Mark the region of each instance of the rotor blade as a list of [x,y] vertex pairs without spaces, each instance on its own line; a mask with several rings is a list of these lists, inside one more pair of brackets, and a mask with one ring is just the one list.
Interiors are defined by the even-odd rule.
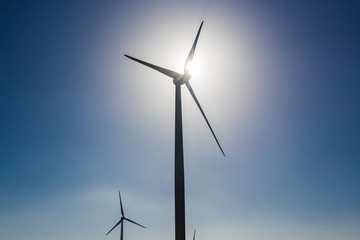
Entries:
[[195,240],[196,228],[194,231],[193,240]]
[[172,78],[177,78],[181,76],[182,75],[178,73],[171,70],[160,67],[146,62],[124,54],[124,56],[128,57],[130,59],[147,66],[160,72]]
[[146,229],[146,227],[139,224],[127,218],[124,219],[135,224]]
[[110,231],[105,235],[107,235],[115,228],[124,220],[122,218]]
[[186,85],[190,93],[195,101],[203,116],[213,135],[223,155],[225,156],[224,152],[220,144],[215,135],[214,131],[213,131],[211,126],[203,110],[202,109],[202,108],[199,102],[196,97],[194,92],[188,80],[186,83]]
[[121,199],[120,190],[119,192],[119,196],[121,211],[122,217],[124,217],[124,213]]
[[204,21],[202,21],[198,31],[192,47],[185,63],[184,69],[184,73],[188,72],[188,71],[187,67],[190,62],[192,61],[194,56],[195,50],[197,43],[202,27]]

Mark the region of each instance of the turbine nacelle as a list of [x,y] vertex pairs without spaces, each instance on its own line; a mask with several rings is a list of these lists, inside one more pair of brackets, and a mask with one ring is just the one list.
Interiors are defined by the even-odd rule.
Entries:
[[177,77],[176,76],[173,80],[173,83],[176,85],[181,85],[189,81],[191,78],[192,77],[191,74],[187,73],[185,73],[181,75]]

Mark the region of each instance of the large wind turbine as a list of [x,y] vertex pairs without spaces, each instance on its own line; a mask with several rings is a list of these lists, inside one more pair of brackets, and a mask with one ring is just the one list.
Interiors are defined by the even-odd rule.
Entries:
[[121,212],[122,217],[121,218],[115,225],[106,235],[107,235],[115,228],[120,224],[121,224],[120,240],[123,240],[123,223],[124,221],[128,221],[137,225],[144,228],[147,228],[137,223],[132,220],[127,218],[124,216],[124,212],[121,199],[120,190],[119,192],[119,196]]
[[191,78],[188,68],[193,59],[197,43],[203,23],[202,21],[191,49],[185,63],[183,75],[174,71],[151,64],[125,54],[125,56],[137,62],[147,66],[164,74],[172,78],[175,86],[175,124],[175,240],[185,240],[185,200],[184,177],[183,147],[182,119],[181,100],[181,85],[185,84],[196,103],[198,107],[213,135],[223,155],[225,156],[224,152],[218,141],[212,128],[191,86],[189,81]]

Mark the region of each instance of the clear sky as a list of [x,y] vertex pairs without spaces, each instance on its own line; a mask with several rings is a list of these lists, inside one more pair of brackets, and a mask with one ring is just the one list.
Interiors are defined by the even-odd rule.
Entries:
[[129,223],[124,226],[124,239],[174,239],[173,167],[174,163],[174,111],[175,89],[171,79],[124,57],[123,53],[181,72],[201,21],[205,20],[194,58],[199,67],[190,82],[226,154],[224,159],[189,93],[183,88],[183,110],[186,192],[187,238],[197,227],[197,239],[216,240],[260,239],[359,240],[360,233],[360,1],[254,1],[208,0],[186,1],[143,0],[63,1],[13,1],[1,0],[0,8],[0,239],[12,240],[85,239],[119,239],[119,229],[105,237],[105,233],[116,223],[120,216],[117,191],[121,189],[125,213],[128,217],[149,228],[145,230]]

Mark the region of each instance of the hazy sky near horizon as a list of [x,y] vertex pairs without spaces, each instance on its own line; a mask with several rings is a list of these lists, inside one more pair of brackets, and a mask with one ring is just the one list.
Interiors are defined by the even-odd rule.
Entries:
[[198,68],[190,82],[226,154],[224,158],[187,89],[183,87],[183,114],[186,196],[187,238],[192,237],[193,229],[197,228],[197,239],[255,240],[260,239],[358,240],[360,232],[360,1],[230,1],[176,1],[135,1],[0,1],[0,239],[14,240],[24,238],[31,240],[60,239],[119,239],[119,229],[105,237],[105,233],[119,220],[120,212],[117,191],[121,189],[125,214],[130,218],[149,228],[145,230],[129,223],[124,226],[124,239],[174,239],[174,208],[173,189],[175,88],[170,78],[123,57],[127,54],[182,73],[186,58],[202,20],[204,24],[195,54]]

